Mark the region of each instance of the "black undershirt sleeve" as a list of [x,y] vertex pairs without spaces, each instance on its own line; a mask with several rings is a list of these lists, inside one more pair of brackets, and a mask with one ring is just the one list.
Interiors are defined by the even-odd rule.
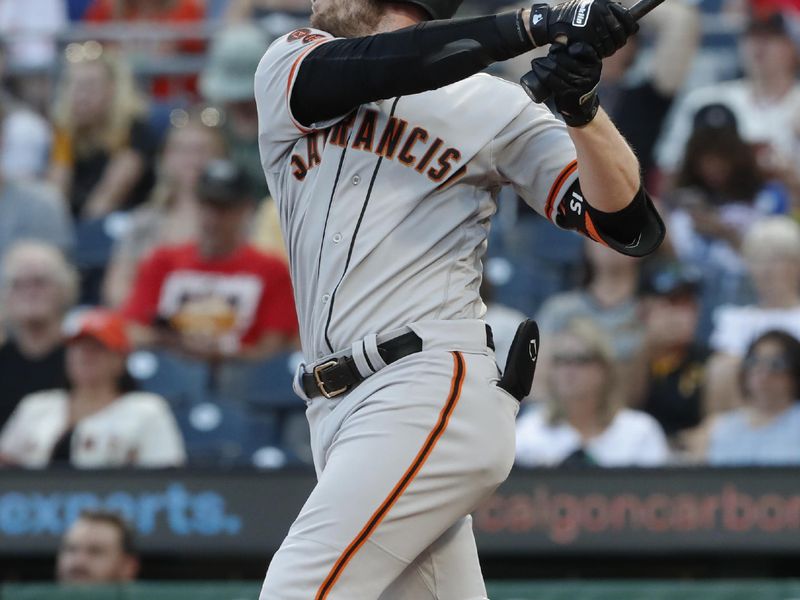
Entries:
[[426,22],[405,29],[358,38],[338,39],[319,45],[301,63],[290,100],[293,114],[300,123],[307,126],[345,114],[364,103],[437,89],[479,72],[494,62],[506,60],[532,50],[532,46],[518,11],[484,17]]

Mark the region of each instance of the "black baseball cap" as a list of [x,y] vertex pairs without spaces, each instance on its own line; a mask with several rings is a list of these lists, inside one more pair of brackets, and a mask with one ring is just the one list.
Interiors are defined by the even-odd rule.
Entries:
[[640,291],[642,295],[667,297],[685,294],[696,295],[700,290],[702,282],[702,274],[698,268],[688,264],[677,262],[664,263],[649,270],[644,274]]
[[702,106],[695,114],[693,120],[693,131],[706,130],[727,130],[738,131],[738,124],[736,116],[732,110],[727,105],[720,103],[713,103]]
[[197,196],[200,201],[220,206],[232,206],[254,202],[248,178],[245,172],[238,164],[233,161],[221,159],[217,159],[209,162],[200,177],[197,186]]

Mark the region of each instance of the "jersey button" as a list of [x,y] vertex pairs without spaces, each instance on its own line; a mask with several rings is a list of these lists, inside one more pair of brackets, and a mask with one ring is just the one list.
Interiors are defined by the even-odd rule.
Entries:
[[352,184],[355,186],[359,184],[361,180],[360,176],[358,175],[354,175],[352,179]]
[[337,244],[340,243],[343,237],[341,233],[338,232],[334,234],[332,238],[333,242]]
[[328,294],[324,294],[322,297],[322,301],[323,303],[327,303],[330,299],[330,295]]

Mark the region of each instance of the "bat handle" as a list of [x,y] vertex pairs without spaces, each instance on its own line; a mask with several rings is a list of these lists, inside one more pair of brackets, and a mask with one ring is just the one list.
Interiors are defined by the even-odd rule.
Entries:
[[[550,96],[551,92],[532,70],[523,75],[520,81],[523,88],[534,102],[539,103],[545,102]],[[562,35],[556,38],[557,43],[567,44],[568,40],[566,36]]]
[[[551,94],[549,90],[533,71],[529,71],[519,80],[525,90],[534,102],[541,103],[547,100]],[[640,0],[629,9],[630,14],[636,22],[646,15],[665,1],[663,0]],[[568,43],[566,36],[560,36],[556,41],[564,44]]]

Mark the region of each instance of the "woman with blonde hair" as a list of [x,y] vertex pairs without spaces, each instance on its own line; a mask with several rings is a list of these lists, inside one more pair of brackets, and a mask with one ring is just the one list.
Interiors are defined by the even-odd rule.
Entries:
[[132,213],[130,226],[116,244],[104,283],[104,300],[111,306],[119,306],[128,295],[139,261],[156,247],[161,245],[183,243],[196,237],[196,221],[197,215],[196,188],[199,177],[210,160],[224,158],[227,153],[226,143],[219,127],[213,126],[204,121],[202,110],[190,111],[176,111],[173,115],[171,128],[167,134],[163,149],[158,159],[156,184],[148,201]]
[[669,454],[665,435],[656,421],[645,413],[623,407],[616,376],[612,348],[607,335],[590,320],[576,319],[568,322],[552,339],[552,368],[547,373],[550,396],[547,401],[527,411],[517,420],[517,464],[523,466],[594,465],[606,467],[629,466],[658,466],[667,462]]
[[69,45],[66,54],[66,67],[53,111],[55,131],[49,178],[67,197],[73,216],[85,218],[97,218],[116,210],[129,208],[145,199],[153,182],[150,158],[157,143],[146,121],[146,104],[135,89],[133,77],[126,63],[115,53],[95,42]]

